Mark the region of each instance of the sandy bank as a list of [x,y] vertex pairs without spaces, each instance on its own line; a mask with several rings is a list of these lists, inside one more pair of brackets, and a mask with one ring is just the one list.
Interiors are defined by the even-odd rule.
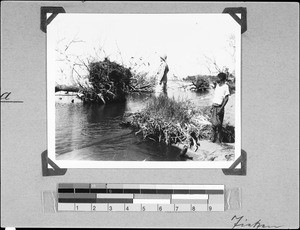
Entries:
[[[223,144],[221,145],[213,143],[210,141],[206,140],[202,140],[201,142],[200,140],[200,146],[196,152],[194,146],[190,149],[188,149],[186,154],[190,157],[193,157],[192,161],[233,161],[235,157],[235,148],[234,144]],[[181,149],[183,149],[184,145],[182,144],[176,144],[178,145],[173,145]]]

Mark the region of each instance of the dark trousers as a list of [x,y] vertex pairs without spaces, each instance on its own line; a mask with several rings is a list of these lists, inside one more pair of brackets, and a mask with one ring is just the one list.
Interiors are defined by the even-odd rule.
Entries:
[[222,142],[222,127],[224,116],[224,109],[225,108],[221,109],[221,106],[214,106],[213,104],[212,109],[212,119],[211,117],[213,132],[213,142]]
[[162,92],[164,96],[167,96],[167,81],[162,81],[163,86],[162,87]]

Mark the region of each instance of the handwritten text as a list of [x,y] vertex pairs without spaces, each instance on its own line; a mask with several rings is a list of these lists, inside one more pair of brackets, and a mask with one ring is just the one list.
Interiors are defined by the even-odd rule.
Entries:
[[272,225],[274,226],[268,225],[264,225],[266,224],[261,223],[261,219],[260,219],[254,223],[249,223],[246,221],[248,220],[243,217],[245,216],[236,217],[238,216],[234,215],[231,220],[234,221],[233,229],[236,228],[252,228],[256,229],[263,228],[279,228],[283,226],[278,226]]

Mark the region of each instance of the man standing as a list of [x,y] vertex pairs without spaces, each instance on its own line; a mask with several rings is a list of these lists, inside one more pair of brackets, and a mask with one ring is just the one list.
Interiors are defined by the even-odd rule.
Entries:
[[221,143],[222,141],[222,127],[224,116],[224,108],[228,101],[228,97],[230,93],[229,88],[225,81],[226,81],[226,74],[224,73],[219,73],[217,77],[218,77],[217,82],[215,89],[214,96],[212,102],[212,118],[213,132],[214,132],[212,141],[216,143]]
[[[166,96],[167,92],[167,75],[169,71],[169,69],[168,65],[166,61],[167,57],[167,55],[164,55],[160,56],[161,63],[160,65],[160,69],[158,73],[159,75],[160,81],[158,78],[159,82],[159,85],[162,85],[163,83],[162,90],[162,91]],[[161,90],[162,89],[157,89],[157,94],[160,94]],[[158,86],[157,86],[157,87],[161,88]]]

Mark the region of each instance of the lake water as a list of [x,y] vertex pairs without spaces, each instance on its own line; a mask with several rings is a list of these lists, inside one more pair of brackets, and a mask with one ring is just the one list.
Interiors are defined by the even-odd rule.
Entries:
[[[178,148],[168,146],[143,139],[137,136],[128,128],[123,128],[119,125],[122,120],[125,113],[139,111],[145,106],[147,101],[151,96],[150,94],[136,95],[129,95],[125,103],[102,105],[98,105],[84,104],[78,99],[73,96],[68,96],[64,94],[56,95],[56,108],[55,112],[56,120],[56,155],[57,159],[72,160],[99,160],[103,161],[107,160],[124,161],[174,161],[183,160],[178,157],[179,152]],[[197,106],[205,106],[211,104],[212,91],[208,91],[203,93],[197,93],[185,88],[186,85],[191,83],[173,81],[169,81],[167,93],[168,97],[173,97],[177,100],[190,100]],[[74,103],[70,102],[74,99]]]

